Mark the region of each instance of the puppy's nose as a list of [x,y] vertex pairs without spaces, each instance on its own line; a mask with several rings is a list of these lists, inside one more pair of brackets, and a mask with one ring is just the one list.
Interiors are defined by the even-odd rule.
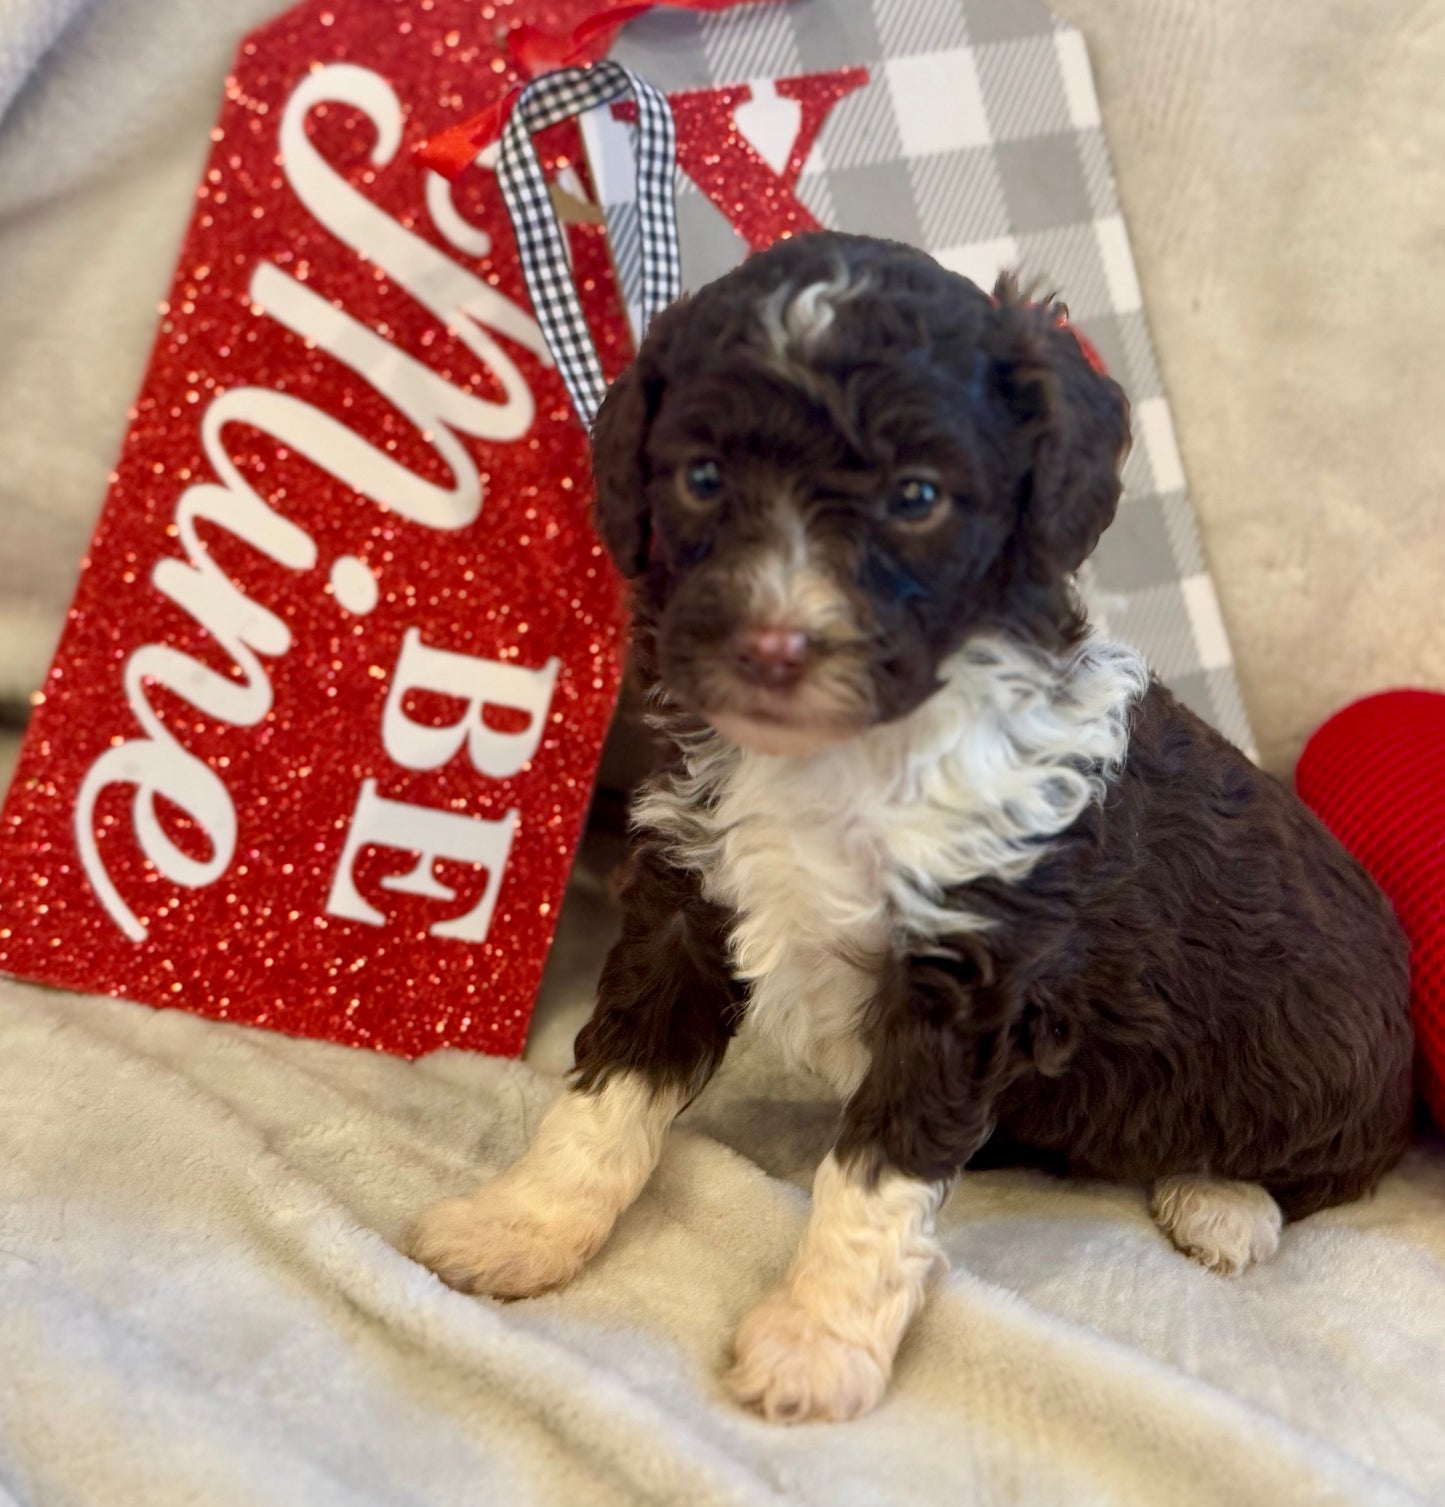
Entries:
[[791,684],[800,678],[805,667],[808,648],[808,637],[801,631],[787,626],[767,625],[741,629],[734,635],[733,646],[736,669],[741,677],[755,684],[772,687],[781,687]]

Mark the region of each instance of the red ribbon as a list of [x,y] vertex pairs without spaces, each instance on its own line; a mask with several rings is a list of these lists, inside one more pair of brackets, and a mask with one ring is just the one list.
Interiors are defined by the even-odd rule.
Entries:
[[1086,362],[1100,375],[1108,376],[1107,367],[1096,348],[1080,331],[1077,327],[1065,320],[1061,322],[1073,335]]
[[[527,22],[520,22],[507,33],[506,45],[515,68],[527,82],[546,71],[596,61],[605,56],[623,27],[659,5],[696,11],[717,11],[757,0],[650,0],[646,3],[607,3],[587,16],[567,34],[556,34]],[[475,116],[428,139],[415,149],[423,164],[450,181],[458,177],[488,145],[499,139],[506,121],[525,83],[516,83],[499,100]]]

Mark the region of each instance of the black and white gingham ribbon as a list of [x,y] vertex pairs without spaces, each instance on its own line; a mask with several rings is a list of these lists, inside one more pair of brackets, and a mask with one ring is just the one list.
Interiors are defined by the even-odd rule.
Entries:
[[590,429],[607,388],[569,267],[564,239],[531,137],[534,133],[629,93],[636,99],[638,118],[636,142],[637,205],[641,239],[643,326],[679,296],[681,279],[675,208],[675,126],[666,98],[649,83],[609,59],[588,66],[563,69],[536,78],[519,96],[503,131],[497,175],[514,228],[525,281],[541,328],[581,420]]

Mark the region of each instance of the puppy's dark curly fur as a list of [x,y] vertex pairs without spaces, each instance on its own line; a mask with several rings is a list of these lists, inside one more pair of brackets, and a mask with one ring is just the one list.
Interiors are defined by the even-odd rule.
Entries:
[[[1393,913],[1369,878],[1301,804],[1154,683],[1135,706],[1126,762],[1107,789],[1018,881],[980,880],[948,895],[960,914],[982,919],[914,954],[902,946],[877,961],[876,991],[859,1024],[872,1065],[844,1107],[839,1156],[929,1180],[950,1177],[994,1137],[1089,1174],[1142,1180],[1195,1172],[1264,1184],[1290,1217],[1366,1193],[1404,1148],[1412,1108],[1406,947]],[[846,499],[818,546],[866,624],[866,721],[898,719],[932,694],[941,662],[980,632],[1000,632],[1049,654],[1067,649],[1085,629],[1070,580],[1113,516],[1129,425],[1122,392],[1091,369],[1059,319],[1000,288],[992,300],[917,252],[861,238],[825,236],[788,241],[665,314],[604,406],[595,434],[598,525],[611,554],[636,587],[636,657],[643,680],[695,708],[707,663],[740,615],[726,545],[745,535],[781,477],[806,476],[813,496]],[[748,1001],[729,968],[730,917],[663,840],[641,834],[630,862],[623,936],[607,962],[595,1016],[577,1040],[578,1086],[593,1089],[621,1067],[695,1091],[718,1063]],[[868,291],[840,306],[829,340],[785,370],[758,360],[756,325],[770,295],[832,277],[838,268]],[[846,500],[865,494],[903,451],[926,462],[961,503],[941,528],[903,536],[849,523]],[[676,472],[689,455],[741,447],[770,461],[761,484],[732,496],[725,520],[677,505]]]

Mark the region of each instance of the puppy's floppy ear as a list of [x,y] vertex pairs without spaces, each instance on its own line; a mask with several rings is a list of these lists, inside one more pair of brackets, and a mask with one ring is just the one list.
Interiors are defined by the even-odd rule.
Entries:
[[658,408],[664,386],[663,359],[688,300],[684,297],[667,308],[653,321],[632,364],[612,383],[594,421],[591,437],[592,465],[595,487],[594,519],[599,535],[622,574],[630,579],[643,575],[647,565],[652,525],[646,495],[649,476],[646,454],[647,434]]
[[647,474],[644,448],[654,406],[649,391],[647,358],[641,354],[609,387],[594,422],[591,439],[592,465],[595,487],[594,520],[599,535],[622,575],[632,579],[642,574],[647,565],[650,537],[650,519],[646,496]]
[[1040,564],[1052,574],[1065,575],[1079,569],[1113,518],[1121,490],[1120,470],[1130,444],[1129,404],[1121,386],[1094,367],[1055,304],[1023,300],[1013,279],[1003,275],[997,283],[985,346],[992,359],[994,381],[1005,406],[1034,445],[1023,523]]

